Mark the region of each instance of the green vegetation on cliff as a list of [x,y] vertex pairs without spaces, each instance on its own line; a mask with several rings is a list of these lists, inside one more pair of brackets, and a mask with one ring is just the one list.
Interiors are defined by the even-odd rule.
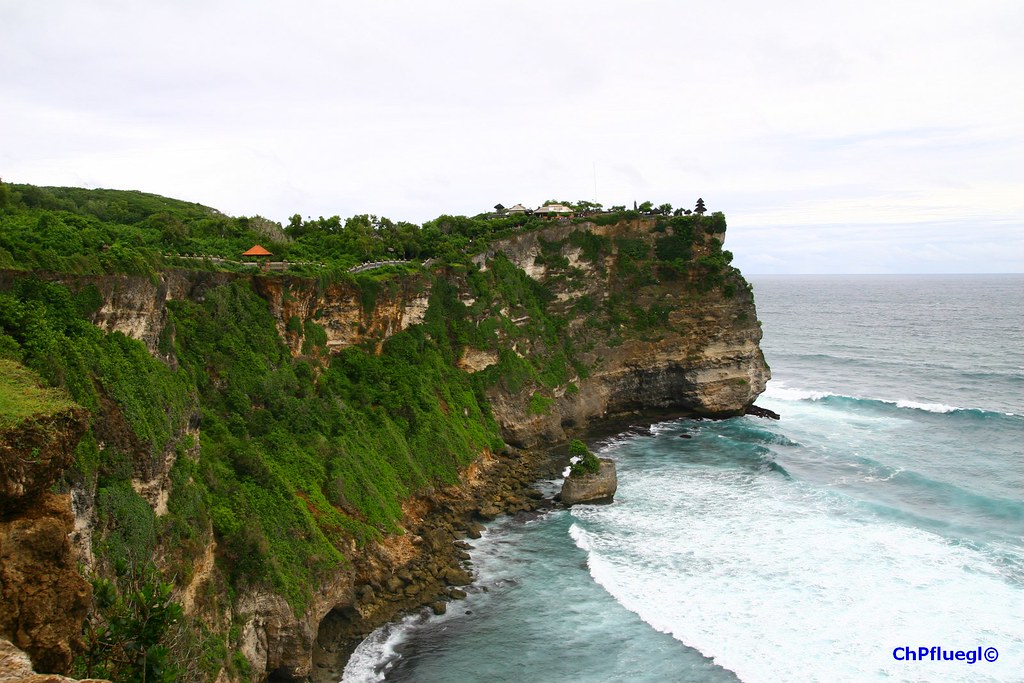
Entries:
[[39,415],[50,415],[77,406],[64,391],[41,386],[39,376],[11,359],[0,357],[0,428],[10,427],[27,418]]
[[[134,540],[117,541],[117,559],[131,566],[152,553],[155,535],[143,531],[153,526],[138,509],[138,496],[127,483],[165,453],[175,429],[186,423],[189,409],[201,413],[201,456],[197,464],[182,458],[177,475],[193,486],[175,487],[169,505],[178,508],[180,495],[192,498],[192,504],[179,506],[195,521],[207,518],[237,560],[238,578],[271,580],[301,604],[301,577],[341,562],[339,547],[345,535],[363,541],[397,529],[401,500],[422,487],[456,481],[459,470],[484,448],[501,448],[496,427],[468,375],[455,368],[457,331],[443,313],[455,293],[435,287],[426,323],[388,338],[379,355],[354,347],[326,360],[319,357],[293,359],[278,334],[264,301],[245,285],[235,284],[212,290],[202,302],[172,302],[169,322],[177,370],[150,356],[143,345],[118,333],[106,334],[87,322],[76,303],[84,298],[58,284],[19,278],[12,291],[0,294],[0,328],[5,336],[7,353],[18,357],[92,411],[107,447],[98,455],[95,440],[87,436],[80,447],[83,475],[97,473],[101,511],[132,515]],[[249,552],[275,542],[283,545],[279,552]],[[5,374],[5,386],[26,374]],[[177,521],[172,514],[164,524],[172,529]],[[295,538],[309,539],[301,548],[295,548]],[[37,392],[53,400],[57,391]]]
[[[195,269],[241,270],[240,255],[256,242],[268,248],[276,260],[289,261],[291,272],[313,275],[333,275],[359,263],[391,260],[465,262],[466,255],[482,250],[488,242],[550,224],[550,220],[534,215],[482,214],[474,217],[442,215],[421,225],[370,215],[305,219],[296,213],[285,226],[262,217],[230,217],[210,207],[135,191],[35,186],[0,182],[0,269],[35,270],[82,274],[118,273],[150,274],[171,266]],[[657,208],[646,201],[638,212],[615,206],[611,212],[600,211],[600,204],[563,202],[582,212],[574,221],[606,225],[648,217],[676,221],[701,221],[700,214],[684,215],[666,203]],[[601,248],[600,240],[591,239],[586,248],[588,255]],[[722,214],[704,218],[704,226],[712,227]]]
[[96,415],[104,415],[104,436],[110,435],[115,442],[121,433],[130,435],[131,447],[145,455],[139,467],[147,467],[151,460],[162,455],[187,407],[189,390],[177,373],[164,364],[151,357],[142,344],[119,333],[105,334],[84,317],[99,303],[94,289],[86,288],[73,295],[63,286],[30,278],[16,279],[11,290],[0,294],[0,339],[7,357],[22,361],[52,385],[65,387],[75,401]]
[[168,267],[239,269],[240,264],[192,257],[238,261],[243,252],[257,242],[268,248],[277,260],[290,260],[293,271],[311,274],[332,273],[366,261],[442,259],[460,261],[476,241],[539,225],[541,219],[525,216],[487,218],[444,215],[420,225],[369,215],[356,215],[343,220],[338,216],[304,220],[296,214],[286,227],[262,217],[229,217],[209,207],[139,192],[7,184],[0,182],[0,269],[39,270],[83,274],[115,273],[146,274]]
[[165,641],[183,617],[181,605],[171,600],[172,585],[152,578],[147,581],[135,581],[127,588],[101,578],[93,580],[96,609],[85,625],[85,649],[76,665],[76,674],[83,677],[108,679],[116,683],[175,683],[187,669],[174,661],[174,654]]
[[[222,614],[233,598],[255,587],[283,596],[297,615],[311,606],[311,591],[349,566],[351,550],[401,530],[402,505],[410,496],[452,483],[482,451],[506,448],[488,400],[497,393],[518,402],[526,419],[556,420],[559,399],[575,396],[602,359],[593,350],[664,335],[684,298],[717,289],[727,298],[736,285],[729,252],[721,250],[725,216],[641,214],[624,210],[571,224],[559,233],[536,233],[537,253],[528,266],[544,270],[538,279],[503,252],[472,261],[495,238],[551,224],[532,217],[442,217],[418,227],[371,216],[292,221],[284,230],[262,218],[230,218],[201,206],[139,193],[7,185],[0,206],[0,269],[71,273],[88,277],[7,275],[0,297],[0,421],[77,404],[90,411],[91,424],[62,483],[94,511],[92,542],[100,594],[90,628],[117,631],[128,641],[142,601],[155,595],[164,616],[177,616],[164,583],[184,589],[197,577],[197,559],[215,547],[215,590],[195,597],[203,614]],[[168,253],[234,257],[257,240],[283,258],[328,264],[280,287],[287,301],[293,287],[322,293],[340,285],[359,309],[357,344],[328,349],[328,329],[315,308],[278,322],[256,282],[281,282],[280,275],[225,277],[226,284],[168,303],[156,357],[141,342],[117,332],[106,334],[89,321],[104,304],[92,274],[135,273],[157,278],[162,268],[232,268],[168,257]],[[167,679],[211,679],[223,666],[240,675],[247,665],[236,657],[239,629],[195,620],[165,631],[176,656],[157,658]],[[372,334],[363,327],[413,279],[430,297],[421,323]],[[111,669],[110,659],[122,656],[93,639],[82,667],[128,681],[137,669]],[[343,269],[364,260],[437,258],[429,269],[385,269],[353,275]],[[470,373],[463,369],[468,350],[494,360]],[[677,299],[657,290],[662,282],[678,283]],[[594,290],[594,273],[614,284],[602,293]],[[34,373],[63,392],[38,388]],[[576,452],[590,468],[595,456]],[[627,228],[645,221],[641,236]],[[176,662],[203,670],[174,669]]]
[[484,448],[501,446],[496,426],[481,406],[466,375],[454,367],[447,323],[441,315],[428,315],[427,324],[390,337],[379,355],[353,347],[325,361],[315,357],[292,359],[277,333],[264,301],[238,283],[212,291],[202,303],[174,302],[172,309],[176,356],[198,391],[202,408],[201,456],[194,479],[231,566],[235,582],[269,580],[301,610],[312,576],[341,564],[347,537],[361,543],[387,532],[399,532],[400,502],[420,488],[457,481],[459,470]]
[[[359,544],[400,529],[401,502],[417,490],[458,481],[460,470],[484,449],[503,447],[497,428],[470,377],[455,367],[457,332],[443,313],[455,293],[436,287],[425,323],[389,338],[378,354],[354,347],[334,356],[290,357],[263,300],[242,283],[211,290],[202,302],[173,302],[169,319],[176,370],[149,355],[141,342],[101,331],[84,318],[81,304],[89,294],[73,294],[60,285],[27,278],[17,280],[12,291],[0,294],[0,328],[8,357],[20,359],[92,411],[92,427],[79,446],[76,466],[67,481],[93,494],[98,526],[92,542],[101,570],[126,582],[153,570],[152,558],[163,557],[163,574],[187,582],[212,530],[230,586],[268,585],[283,595],[301,613],[319,576],[345,566],[349,539]],[[131,484],[170,452],[177,451],[166,515],[159,517]],[[198,451],[184,430],[194,411],[201,426]],[[29,372],[5,373],[5,386],[21,387]],[[60,393],[50,390],[41,394],[55,407]]]

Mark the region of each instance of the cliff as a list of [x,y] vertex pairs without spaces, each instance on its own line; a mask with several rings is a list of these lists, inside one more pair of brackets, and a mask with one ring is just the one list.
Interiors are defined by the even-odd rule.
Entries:
[[46,671],[67,672],[75,648],[80,645],[81,625],[89,606],[90,588],[79,572],[69,538],[74,522],[69,496],[49,491],[73,460],[75,447],[86,428],[85,412],[74,406],[65,393],[38,387],[33,373],[11,361],[0,358],[0,404],[5,408],[0,424],[0,606],[0,637],[28,653],[38,668]]
[[[489,394],[508,441],[529,446],[541,439],[557,442],[597,421],[640,415],[672,414],[722,418],[743,413],[763,391],[770,375],[758,344],[762,336],[749,286],[735,270],[717,265],[699,265],[721,251],[725,224],[708,220],[709,232],[702,224],[682,221],[668,227],[657,219],[640,219],[603,226],[565,224],[499,241],[473,261],[483,269],[499,254],[552,292],[547,315],[564,321],[564,333],[571,341],[576,361],[570,378],[561,386],[551,387],[552,406],[546,411],[531,410],[522,393],[494,390]],[[544,342],[523,334],[513,348],[523,356],[543,352]],[[675,257],[676,242],[683,243],[690,268],[658,258],[659,251]],[[513,318],[519,330],[529,331],[531,319],[527,311]]]
[[613,419],[684,415],[721,418],[744,413],[764,387],[769,375],[758,347],[760,332],[750,290],[723,250],[724,218],[719,215],[553,224],[493,241],[470,261],[330,278],[166,270],[147,276],[50,274],[34,285],[22,272],[0,272],[0,322],[8,321],[0,341],[35,364],[89,410],[89,426],[59,484],[73,495],[78,553],[92,573],[117,579],[154,569],[175,582],[173,597],[185,607],[185,629],[175,647],[222,654],[201,659],[182,656],[181,680],[329,679],[349,641],[406,608],[458,598],[457,585],[468,580],[458,539],[498,512],[538,507],[524,487],[547,461],[529,454]]

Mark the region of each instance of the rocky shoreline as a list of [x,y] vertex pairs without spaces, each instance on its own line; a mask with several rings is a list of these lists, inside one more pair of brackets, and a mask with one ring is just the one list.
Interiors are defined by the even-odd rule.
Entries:
[[[487,458],[477,480],[419,496],[410,507],[413,511],[406,533],[415,552],[409,560],[398,565],[388,562],[388,548],[382,545],[369,554],[369,559],[356,567],[355,598],[353,603],[334,610],[322,621],[313,653],[312,680],[316,683],[334,683],[339,680],[349,657],[362,640],[379,626],[426,608],[442,615],[452,602],[467,597],[463,587],[473,582],[467,539],[479,538],[484,523],[506,514],[528,513],[553,508],[557,503],[532,487],[540,479],[557,478],[568,460],[562,449],[510,451]],[[426,513],[416,514],[416,509],[427,507]]]
[[[522,450],[509,449],[501,454],[483,456],[484,464],[475,483],[467,482],[418,497],[411,508],[426,506],[428,513],[411,516],[415,523],[408,526],[406,536],[410,537],[416,552],[408,562],[398,565],[388,562],[384,547],[370,554],[371,560],[356,567],[355,602],[330,614],[323,620],[313,652],[312,682],[317,683],[336,683],[356,647],[376,628],[410,614],[429,609],[442,615],[452,602],[466,598],[464,587],[472,583],[470,547],[464,540],[479,538],[484,524],[500,516],[544,511],[565,505],[558,494],[548,499],[533,486],[540,480],[559,478],[568,462],[564,443],[546,449]],[[666,412],[662,414],[613,419],[588,431],[589,440],[625,431],[645,432],[653,422],[692,416]],[[776,413],[755,408],[747,413],[762,418],[779,419]]]

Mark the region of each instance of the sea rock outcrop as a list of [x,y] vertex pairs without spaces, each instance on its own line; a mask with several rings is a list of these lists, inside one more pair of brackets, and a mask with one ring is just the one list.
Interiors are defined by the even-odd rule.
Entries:
[[617,476],[615,463],[611,459],[601,458],[599,471],[595,473],[577,474],[571,474],[564,479],[560,494],[561,501],[567,505],[585,502],[603,502],[612,500],[617,488]]

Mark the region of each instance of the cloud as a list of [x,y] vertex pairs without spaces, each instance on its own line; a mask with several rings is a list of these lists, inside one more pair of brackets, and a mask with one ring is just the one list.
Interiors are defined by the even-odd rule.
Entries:
[[[1017,2],[995,0],[981,4],[809,2],[691,4],[657,0],[634,2],[451,1],[443,8],[407,0],[377,3],[189,1],[174,3],[53,0],[47,3],[0,3],[0,60],[13,67],[2,72],[0,174],[13,181],[142,189],[210,204],[232,214],[262,214],[281,221],[296,212],[312,216],[369,212],[420,222],[443,212],[475,213],[500,203],[536,203],[552,197],[593,199],[595,174],[600,200],[609,205],[649,200],[690,207],[698,195],[729,216],[730,233],[788,226],[903,225],[923,244],[935,230],[961,241],[957,254],[975,254],[957,220],[986,225],[995,232],[1019,229],[1024,177],[1024,90],[1014,87],[1024,64],[1024,11]],[[882,257],[851,256],[853,244],[829,268],[929,267],[938,262],[924,250],[906,252],[907,266]],[[794,268],[817,263],[807,243],[797,239],[781,250]],[[1024,259],[1009,250],[996,263],[1024,271]],[[987,251],[966,267],[990,269]]]

